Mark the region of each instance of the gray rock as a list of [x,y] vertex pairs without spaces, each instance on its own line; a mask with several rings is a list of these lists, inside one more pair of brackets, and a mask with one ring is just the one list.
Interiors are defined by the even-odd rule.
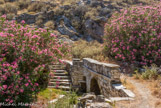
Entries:
[[89,42],[93,40],[91,36],[87,36],[86,39],[88,42]]
[[103,95],[99,95],[97,96],[95,101],[98,102],[105,102],[105,97]]
[[64,35],[68,35],[70,37],[74,37],[74,38],[78,36],[78,33],[74,31],[76,30],[72,30],[75,28],[71,27],[67,27],[66,25],[62,24],[63,25],[59,25],[57,28],[60,33]]
[[108,103],[105,102],[101,103],[92,103],[89,108],[112,108],[112,106]]
[[87,37],[89,34],[91,37],[100,41],[103,40],[100,38],[102,38],[104,33],[104,29],[102,25],[100,25],[94,21],[89,19],[90,20],[86,20],[85,23],[85,29],[86,33],[85,31]]

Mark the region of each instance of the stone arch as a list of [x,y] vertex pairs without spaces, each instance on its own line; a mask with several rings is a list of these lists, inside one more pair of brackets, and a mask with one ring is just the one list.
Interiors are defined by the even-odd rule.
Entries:
[[96,96],[97,95],[100,95],[101,93],[98,82],[95,78],[92,78],[90,84],[90,92],[94,92]]

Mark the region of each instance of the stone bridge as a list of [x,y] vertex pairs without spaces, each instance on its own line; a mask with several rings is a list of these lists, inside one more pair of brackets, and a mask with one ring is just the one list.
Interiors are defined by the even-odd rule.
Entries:
[[71,77],[72,81],[72,87],[75,88],[79,88],[80,91],[87,92],[93,92],[97,95],[103,95],[106,97],[115,97],[119,96],[123,97],[127,97],[129,96],[125,93],[126,91],[127,90],[120,88],[122,89],[116,89],[117,87],[112,86],[115,85],[121,85],[120,78],[120,69],[119,65],[106,63],[99,62],[95,60],[89,58],[85,58],[81,61],[78,59],[73,59],[73,61],[68,61],[64,60],[64,61],[66,65],[66,69],[69,73]]

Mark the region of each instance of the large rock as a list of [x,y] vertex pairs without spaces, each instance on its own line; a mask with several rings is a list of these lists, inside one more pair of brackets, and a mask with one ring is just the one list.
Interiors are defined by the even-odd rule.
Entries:
[[73,30],[73,27],[67,27],[66,25],[62,24],[63,25],[59,25],[57,28],[60,33],[64,35],[67,35],[74,40],[77,40],[78,38],[78,33]]
[[99,24],[99,23],[96,22],[90,19],[88,20],[86,20],[85,25],[85,30],[86,36],[90,36],[89,35],[93,38],[101,42],[102,40],[102,38],[104,34],[104,26]]
[[73,40],[78,40],[79,38],[80,37],[81,37],[74,27],[72,25],[71,27],[71,22],[70,21],[67,17],[63,16],[59,18],[58,17],[57,24],[57,30],[63,35],[67,35]]

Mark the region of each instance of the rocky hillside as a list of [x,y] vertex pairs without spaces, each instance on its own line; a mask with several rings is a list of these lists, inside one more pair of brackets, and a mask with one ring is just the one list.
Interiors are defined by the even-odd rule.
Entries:
[[[151,3],[153,2],[151,1],[156,2],[161,0],[24,0],[0,0],[0,13],[3,14],[7,14],[7,18],[10,19],[14,18],[15,19],[19,22],[21,22],[21,20],[25,20],[27,24],[32,25],[34,25],[34,27],[47,27],[55,31],[60,35],[67,35],[70,39],[75,40],[82,38],[88,41],[94,40],[98,40],[99,42],[103,42],[102,39],[103,34],[104,30],[104,25],[111,16],[115,11],[119,11],[120,9],[129,7],[132,5],[140,5],[138,4],[146,5]],[[13,17],[16,16],[15,18]]]

